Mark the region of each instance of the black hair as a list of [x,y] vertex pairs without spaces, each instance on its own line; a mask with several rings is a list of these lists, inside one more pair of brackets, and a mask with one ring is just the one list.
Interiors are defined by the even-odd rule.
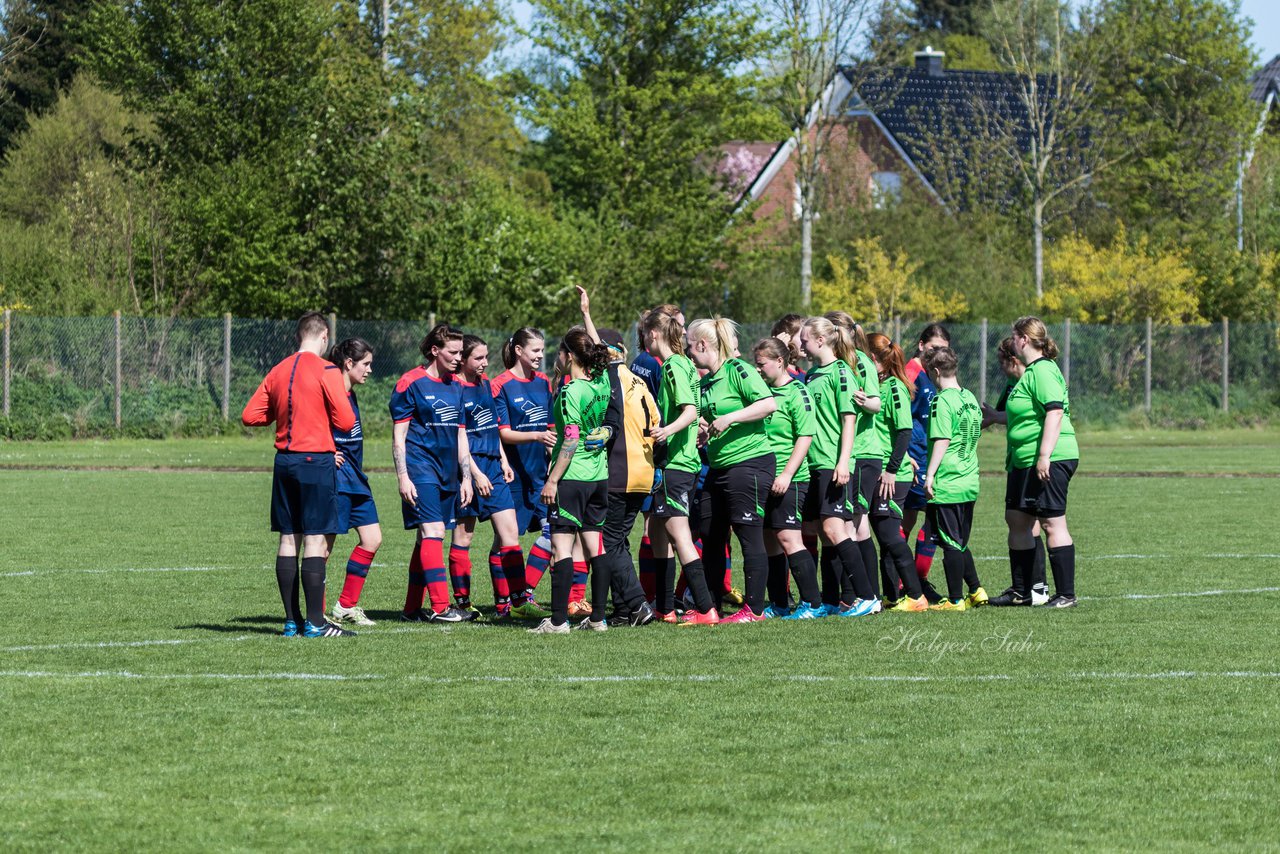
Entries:
[[931,323],[922,330],[918,339],[918,343],[922,345],[934,338],[940,337],[950,345],[951,337],[949,332],[945,326],[939,323]]
[[505,368],[510,369],[514,367],[517,361],[515,347],[526,347],[534,340],[546,340],[542,331],[533,327],[525,326],[517,330],[503,345],[501,349],[501,357]]
[[374,352],[372,347],[365,341],[359,338],[349,338],[343,340],[333,347],[329,355],[329,360],[338,367],[345,370],[345,363],[349,358],[353,363],[357,363]]
[[578,325],[568,330],[561,342],[561,349],[567,352],[579,366],[583,368],[592,378],[597,377],[608,368],[611,358],[608,346],[592,339],[584,326]]
[[429,360],[433,359],[432,348],[444,348],[449,341],[461,341],[464,333],[447,323],[439,323],[430,331],[420,344],[420,351],[425,359]]

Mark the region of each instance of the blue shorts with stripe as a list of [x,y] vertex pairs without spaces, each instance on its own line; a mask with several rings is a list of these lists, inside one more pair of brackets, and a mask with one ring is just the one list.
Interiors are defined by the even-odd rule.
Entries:
[[379,519],[373,497],[366,494],[353,494],[339,492],[337,498],[338,527],[342,533],[355,528],[378,524]]
[[503,479],[500,459],[490,457],[472,457],[493,486],[489,496],[481,496],[477,491],[468,505],[459,508],[456,514],[458,518],[477,518],[482,521],[489,519],[495,514],[505,510],[516,509],[510,484]]

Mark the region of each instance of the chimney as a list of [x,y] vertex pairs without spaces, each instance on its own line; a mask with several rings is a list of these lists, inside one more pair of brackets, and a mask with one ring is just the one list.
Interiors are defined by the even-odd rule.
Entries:
[[941,51],[935,51],[930,44],[922,50],[914,53],[915,71],[925,73],[932,77],[937,77],[944,75],[943,60],[945,53]]

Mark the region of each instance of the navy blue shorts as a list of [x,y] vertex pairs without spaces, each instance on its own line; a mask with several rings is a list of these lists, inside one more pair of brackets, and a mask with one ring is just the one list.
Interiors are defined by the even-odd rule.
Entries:
[[378,524],[379,520],[373,497],[369,495],[344,493],[340,492],[337,497],[338,524],[340,531],[345,532],[355,528]]
[[522,534],[536,531],[541,533],[544,521],[549,517],[548,509],[539,499],[544,483],[525,483],[518,477],[509,487],[517,517],[518,532]]
[[438,483],[425,481],[413,481],[417,491],[417,501],[412,506],[402,500],[402,513],[405,530],[413,530],[424,524],[443,522],[447,530],[456,527],[457,491],[443,491]]
[[277,452],[274,462],[271,513],[271,530],[284,534],[316,535],[341,533],[337,511],[336,466],[333,452]]
[[[927,471],[927,460],[921,462],[917,460],[919,464],[909,490],[904,501],[901,506],[905,510],[921,511],[927,507],[928,500],[923,487],[924,477]],[[905,458],[902,465],[909,465]]]
[[482,521],[487,520],[500,511],[515,509],[511,485],[502,478],[501,460],[477,457],[472,457],[492,483],[492,490],[489,496],[481,496],[476,492],[471,503],[457,510],[457,518],[477,518]]

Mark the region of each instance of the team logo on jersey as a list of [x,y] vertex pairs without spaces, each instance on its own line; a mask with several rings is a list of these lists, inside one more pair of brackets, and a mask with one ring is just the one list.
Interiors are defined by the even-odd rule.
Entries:
[[360,420],[358,418],[349,434],[349,438],[353,440],[362,438],[362,429]]
[[439,398],[435,396],[430,396],[426,398],[430,403],[434,414],[438,422],[456,424],[460,419],[460,414],[457,408],[451,402]]
[[546,424],[549,420],[549,414],[547,408],[530,399],[522,398],[515,398],[514,402],[519,406],[520,410],[524,415],[527,423],[536,424]]
[[483,429],[491,426],[494,422],[494,417],[493,412],[489,407],[476,404],[477,403],[467,403],[468,407],[471,409],[470,416],[473,420],[477,429]]

